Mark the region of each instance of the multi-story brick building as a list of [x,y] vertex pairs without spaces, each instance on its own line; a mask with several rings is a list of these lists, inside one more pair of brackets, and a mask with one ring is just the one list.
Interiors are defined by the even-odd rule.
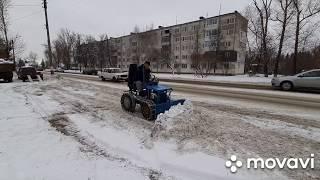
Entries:
[[208,18],[201,17],[196,21],[165,27],[160,27],[157,29],[139,33],[132,33],[129,35],[116,38],[110,38],[110,47],[111,61],[116,63],[116,65],[126,71],[131,63],[142,63],[147,60],[151,61],[153,72],[171,72],[173,71],[183,73],[192,73],[202,71],[207,73],[226,74],[243,74],[245,61],[247,28],[248,22],[241,14],[236,12]]

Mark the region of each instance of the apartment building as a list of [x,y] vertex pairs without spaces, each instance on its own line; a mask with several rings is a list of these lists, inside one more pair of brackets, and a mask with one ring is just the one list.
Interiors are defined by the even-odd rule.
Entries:
[[130,35],[114,38],[110,38],[110,51],[112,62],[116,62],[116,66],[121,68],[126,71],[131,63],[142,63],[147,60],[151,62],[153,72],[172,72],[173,70],[178,73],[194,73],[200,71],[205,71],[206,73],[225,74],[243,74],[244,70],[246,49],[248,21],[240,13],[236,12],[208,18],[200,17],[199,20],[166,27],[161,26],[157,29],[139,33],[131,33]]

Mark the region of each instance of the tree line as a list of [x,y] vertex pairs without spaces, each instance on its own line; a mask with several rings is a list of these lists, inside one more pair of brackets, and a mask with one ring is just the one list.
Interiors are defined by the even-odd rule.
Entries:
[[320,66],[318,58],[319,40],[319,34],[317,31],[319,28],[320,0],[253,0],[251,4],[245,9],[244,14],[247,18],[249,22],[248,43],[248,48],[246,65],[246,69],[264,73],[266,76],[272,72],[276,77],[279,74],[295,74],[303,70],[311,69],[315,67]]
[[23,54],[25,47],[25,45],[23,41],[21,36],[18,34],[14,34],[11,32],[10,25],[9,13],[9,9],[12,5],[11,0],[0,0],[0,54],[1,58],[3,58],[15,61],[16,57],[17,57]]

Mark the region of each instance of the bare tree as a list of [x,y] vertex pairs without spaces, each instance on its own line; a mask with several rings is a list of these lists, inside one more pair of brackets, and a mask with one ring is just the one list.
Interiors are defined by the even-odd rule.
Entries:
[[140,62],[150,61],[155,66],[156,66],[158,72],[159,65],[162,63],[160,63],[161,59],[161,49],[157,47],[157,44],[159,40],[156,31],[149,31],[147,32],[138,34],[138,42],[139,46],[138,51]]
[[264,69],[264,73],[267,78],[268,75],[268,67],[270,59],[270,55],[268,52],[268,41],[270,41],[269,36],[269,24],[271,17],[271,7],[273,0],[253,0],[253,2],[258,14],[260,26],[258,31],[259,33],[258,37],[261,39],[261,46]]
[[99,42],[97,42],[98,44],[98,56],[100,69],[102,70],[102,68],[108,64],[110,66],[112,66],[111,58],[110,53],[110,44],[109,39],[107,34],[102,34],[100,35],[99,36]]
[[277,77],[279,68],[279,63],[282,53],[283,45],[285,40],[285,36],[288,24],[289,24],[294,14],[294,12],[292,9],[293,1],[295,0],[279,0],[275,1],[277,2],[276,6],[279,6],[280,4],[280,10],[276,12],[276,16],[275,18],[281,25],[281,29],[280,40],[279,42],[277,55],[274,68],[274,77]]
[[71,67],[72,61],[74,58],[74,52],[76,48],[77,44],[77,34],[67,29],[61,29],[59,33],[58,32],[57,40],[56,38],[53,42],[53,44],[54,50],[53,48],[53,53],[55,56],[57,65],[59,66],[63,64],[65,66],[69,69]]
[[17,35],[10,39],[11,41],[12,43],[13,41],[14,55],[16,57],[20,57],[23,53],[25,50],[25,44],[21,36],[17,34]]
[[36,59],[37,61],[38,57],[37,53],[31,51],[28,56],[27,59],[32,65],[36,65],[37,64]]
[[[217,53],[213,53],[207,52],[208,53],[203,53],[203,45],[201,41],[201,40],[204,35],[204,29],[202,29],[202,25],[200,24],[195,27],[195,34],[194,39],[191,43],[191,55],[192,67],[195,71],[195,74],[198,75],[203,78],[208,75],[209,75],[211,71],[214,67],[216,65],[212,62],[218,57]],[[214,40],[210,42],[212,43],[216,43],[218,47],[218,42],[221,40]]]
[[8,29],[8,9],[10,5],[10,0],[0,0],[0,21],[1,19],[0,27],[3,33],[6,46],[7,51],[7,55],[9,58],[9,50],[10,44],[9,46]]
[[205,71],[206,64],[203,64],[203,61],[204,57],[202,53],[201,55],[201,50],[200,35],[200,27],[197,27],[197,29],[195,35],[194,41],[192,47],[193,45],[193,51],[191,55],[192,67],[195,71],[196,75],[201,75],[199,76],[204,77],[205,73],[204,71]]
[[[257,18],[256,11],[255,7],[251,6],[247,6],[244,13],[245,16],[248,20],[248,27],[249,31],[247,35],[248,50],[246,56],[246,65],[247,69],[255,73],[258,71],[259,66],[261,63],[261,51],[260,34],[260,26],[259,18]],[[255,67],[255,69],[254,70],[252,64],[257,63]]]
[[296,20],[295,39],[294,55],[293,60],[293,74],[297,73],[297,64],[299,49],[300,41],[300,37],[302,29],[309,23],[312,21],[307,21],[312,18],[316,15],[320,13],[320,1],[318,0],[293,0],[293,2],[295,10]]

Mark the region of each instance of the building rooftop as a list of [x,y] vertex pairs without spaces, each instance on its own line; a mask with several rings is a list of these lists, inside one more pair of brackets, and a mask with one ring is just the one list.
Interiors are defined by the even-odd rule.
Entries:
[[192,24],[198,22],[204,21],[205,20],[212,19],[220,17],[227,16],[234,14],[240,15],[242,18],[246,19],[245,17],[241,15],[238,11],[233,11],[235,12],[225,14],[217,15],[219,16],[214,16],[206,18],[203,18],[203,16],[200,17],[200,19],[193,21],[191,21],[184,23],[168,26],[159,26],[160,28],[155,29],[142,32],[136,33],[130,33],[130,34],[118,37],[110,37],[110,39],[115,39],[122,38],[130,36],[134,34],[145,33],[155,31],[162,29],[167,29],[176,27],[185,25]]

